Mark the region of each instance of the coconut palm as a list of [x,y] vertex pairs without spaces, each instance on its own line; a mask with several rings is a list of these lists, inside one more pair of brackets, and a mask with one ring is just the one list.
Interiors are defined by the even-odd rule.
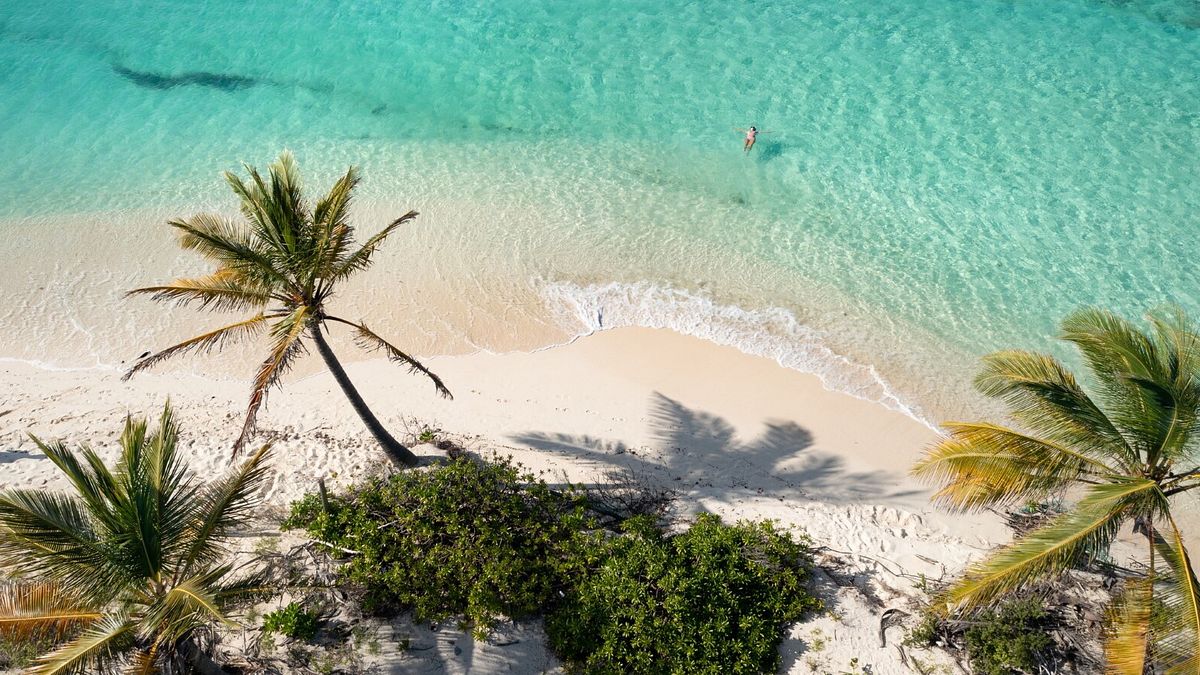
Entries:
[[1179,309],[1151,315],[1149,333],[1107,311],[1089,309],[1075,312],[1062,322],[1061,338],[1077,348],[1095,383],[1087,390],[1061,362],[1049,356],[1023,351],[1004,351],[987,356],[975,384],[984,394],[1007,403],[1016,428],[986,423],[952,423],[944,425],[949,435],[929,450],[912,471],[916,476],[944,485],[934,497],[951,508],[966,510],[1009,505],[1071,493],[1079,499],[1064,513],[973,566],[943,597],[949,608],[969,608],[989,604],[1015,590],[1064,571],[1105,553],[1122,527],[1129,524],[1146,537],[1147,575],[1129,582],[1113,609],[1113,629],[1105,647],[1110,672],[1140,674],[1153,663],[1174,673],[1200,673],[1200,588],[1172,508],[1180,494],[1200,487],[1198,423],[1200,416],[1200,337]]
[[412,357],[390,344],[363,324],[330,314],[326,305],[338,284],[371,265],[373,254],[390,234],[417,216],[415,211],[407,212],[356,247],[354,228],[348,222],[350,202],[359,177],[352,167],[311,210],[302,193],[298,169],[292,154],[285,151],[269,168],[269,185],[254,167],[245,166],[251,179],[248,183],[228,171],[223,175],[240,201],[243,220],[235,221],[206,213],[168,222],[179,233],[181,247],[195,251],[217,266],[208,276],[178,279],[168,284],[136,289],[129,294],[150,293],[154,299],[189,304],[216,311],[256,311],[253,316],[184,341],[138,360],[124,378],[173,356],[218,348],[230,341],[268,333],[271,350],[255,375],[244,425],[234,447],[235,455],[252,434],[257,414],[269,389],[275,385],[305,350],[305,338],[310,338],[333,376],[372,435],[393,459],[411,467],[417,460],[411,451],[391,436],[367,406],[335,356],[323,333],[331,322],[350,327],[359,346],[369,351],[382,351],[388,358],[430,378],[439,394],[450,398],[450,392],[439,378]]
[[266,477],[266,445],[214,483],[200,484],[181,462],[176,452],[178,430],[169,406],[164,409],[157,432],[149,433],[147,422],[127,419],[120,440],[120,459],[111,471],[92,449],[70,450],[61,443],[33,440],[74,486],[70,494],[23,488],[0,492],[0,562],[20,580],[0,587],[0,633],[13,637],[63,631],[74,637],[39,659],[31,670],[33,674],[92,673],[121,669],[131,673],[222,672],[200,646],[214,623],[228,622],[225,613],[232,602],[263,591],[261,579],[253,573],[235,577],[233,566],[222,560],[230,530],[247,522],[255,501],[251,498]]

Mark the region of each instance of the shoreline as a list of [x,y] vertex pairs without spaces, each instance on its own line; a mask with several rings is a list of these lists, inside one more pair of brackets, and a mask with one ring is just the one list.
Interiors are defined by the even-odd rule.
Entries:
[[[555,348],[603,328],[633,326],[670,329],[775,360],[785,367],[818,375],[828,387],[907,412],[929,425],[976,405],[969,387],[954,377],[960,363],[973,368],[973,355],[936,338],[899,316],[743,252],[721,248],[718,266],[711,243],[697,240],[678,252],[678,265],[657,268],[645,251],[633,260],[620,247],[600,250],[567,273],[551,263],[556,259],[580,260],[578,248],[514,242],[516,250],[480,251],[478,244],[495,238],[472,230],[479,204],[435,201],[417,204],[423,214],[411,230],[400,231],[381,252],[375,268],[339,293],[338,313],[367,319],[372,327],[411,353],[430,355],[504,354]],[[0,313],[15,329],[0,341],[0,355],[61,369],[106,365],[121,369],[144,351],[160,348],[214,327],[233,317],[155,304],[148,299],[123,297],[128,288],[209,271],[201,259],[179,249],[163,221],[169,215],[196,211],[199,206],[66,216],[73,226],[65,244],[40,235],[39,219],[24,223],[29,236],[0,238],[0,251],[14,260],[54,260],[53,268],[18,263],[0,272],[0,288],[9,289],[10,309]],[[258,362],[257,347],[231,346],[221,358],[168,364],[173,371],[238,373]],[[395,204],[375,202],[356,208],[355,219],[363,223],[382,222]],[[337,352],[350,363],[362,356],[345,346]],[[13,223],[0,218],[0,232]]]
[[[941,513],[927,502],[929,491],[908,478],[907,470],[923,447],[936,437],[932,430],[899,412],[825,387],[817,376],[779,366],[774,360],[664,329],[622,327],[582,336],[564,345],[527,352],[431,357],[425,363],[444,378],[457,397],[451,401],[436,398],[429,383],[379,359],[346,363],[351,378],[382,421],[397,434],[414,433],[413,424],[426,425],[487,449],[516,452],[533,461],[542,453],[581,474],[635,461],[642,469],[663,475],[712,501],[730,470],[749,472],[725,486],[735,493],[752,483],[772,485],[780,495],[803,502],[834,504],[865,503],[908,511],[956,529],[956,522],[975,518]],[[0,383],[17,394],[0,409],[0,437],[6,469],[0,487],[43,484],[54,474],[24,434],[110,448],[125,414],[154,416],[168,396],[176,408],[193,463],[201,468],[223,468],[240,422],[246,387],[245,380],[174,372],[142,374],[126,383],[112,370],[47,370],[6,359],[0,361]],[[265,496],[279,506],[301,494],[330,472],[338,485],[360,477],[377,465],[380,454],[326,371],[290,378],[267,398],[256,442],[272,438],[286,453],[301,452],[303,461],[288,465],[287,485],[274,485]],[[321,442],[333,443],[329,458],[315,456]]]

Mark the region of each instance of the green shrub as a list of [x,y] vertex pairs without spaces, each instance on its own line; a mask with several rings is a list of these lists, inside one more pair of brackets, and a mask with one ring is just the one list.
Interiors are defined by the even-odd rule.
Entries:
[[903,641],[904,645],[923,648],[933,647],[937,642],[939,633],[944,623],[940,617],[931,611],[927,611],[919,624],[910,630]]
[[1053,639],[1048,635],[1049,617],[1038,598],[1027,598],[1003,604],[995,610],[982,613],[963,634],[973,672],[982,675],[1008,675],[1015,672],[1037,672],[1039,663],[1053,646]]
[[547,616],[546,627],[552,646],[574,673],[693,673],[730,674],[774,672],[778,664],[778,646],[785,626],[821,604],[803,588],[808,576],[809,552],[805,542],[797,541],[768,523],[725,525],[714,515],[702,515],[687,532],[664,537],[645,516],[626,521],[627,535],[609,540],[597,568],[580,578],[578,587]]
[[590,558],[585,541],[596,536],[584,534],[592,527],[578,494],[557,492],[508,460],[482,464],[463,458],[426,471],[408,471],[358,487],[346,498],[330,498],[327,511],[316,494],[294,504],[284,528],[304,527],[314,538],[357,553],[348,556],[341,570],[346,579],[364,589],[364,610],[389,615],[410,609],[418,620],[437,622],[461,615],[482,635],[503,615],[515,618],[537,613]]
[[320,617],[317,611],[304,608],[300,603],[292,602],[283,608],[264,614],[262,628],[264,633],[278,633],[293,639],[308,641],[314,637],[319,627]]
[[0,671],[15,670],[22,670],[33,663],[40,656],[51,651],[57,646],[75,636],[78,630],[69,630],[65,636],[58,636],[44,632],[16,637],[0,635]]

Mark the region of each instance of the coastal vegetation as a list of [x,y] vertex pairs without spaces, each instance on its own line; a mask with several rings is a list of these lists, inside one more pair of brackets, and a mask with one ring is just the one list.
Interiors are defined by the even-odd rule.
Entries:
[[270,351],[255,373],[244,423],[234,447],[234,454],[246,444],[254,430],[256,417],[269,390],[278,385],[310,340],[369,431],[393,460],[409,467],[416,464],[416,456],[385,429],[352,383],[325,337],[331,323],[348,327],[360,348],[384,354],[388,359],[430,379],[439,395],[452,395],[440,378],[415,359],[372,331],[364,323],[341,318],[329,312],[328,302],[340,284],[371,265],[376,252],[389,235],[418,216],[410,210],[358,245],[349,217],[353,193],[360,179],[352,166],[314,206],[306,201],[294,156],[285,150],[269,168],[269,180],[248,165],[249,182],[227,171],[224,177],[239,200],[241,221],[210,214],[201,214],[168,222],[178,233],[181,248],[195,252],[216,266],[212,274],[136,289],[129,294],[150,294],[155,300],[194,305],[206,310],[255,312],[247,318],[194,337],[139,359],[125,377],[178,355],[218,349],[229,342],[268,334]]
[[590,554],[596,561],[546,617],[546,629],[555,652],[580,673],[750,674],[775,672],[779,664],[779,644],[786,627],[824,605],[806,590],[811,562],[808,540],[794,538],[767,522],[724,524],[713,514],[702,514],[686,531],[666,535],[643,515],[624,522],[622,536],[608,538]]
[[60,442],[34,441],[74,487],[67,494],[17,488],[0,493],[0,564],[15,577],[0,593],[0,634],[13,641],[30,638],[52,645],[55,637],[66,640],[36,660],[29,672],[38,675],[105,672],[119,668],[132,673],[224,673],[206,652],[214,625],[230,622],[227,612],[234,604],[269,590],[260,574],[238,573],[226,558],[228,537],[233,529],[246,523],[254,505],[253,495],[267,478],[268,446],[263,446],[239,466],[213,482],[201,483],[186,469],[177,450],[178,427],[168,406],[153,433],[145,421],[127,420],[120,438],[120,458],[111,471],[96,452],[87,448],[72,451]]
[[594,497],[581,487],[554,488],[504,458],[489,463],[462,456],[443,465],[368,482],[339,497],[313,494],[294,504],[285,528],[301,527],[341,563],[341,577],[371,613],[389,615],[411,610],[420,621],[456,620],[483,636],[502,619],[543,615],[550,644],[572,673],[774,673],[785,626],[823,605],[806,590],[811,563],[809,543],[765,522],[727,525],[714,515],[703,515],[685,530],[669,534],[651,515],[626,513],[614,520],[611,504],[596,512]]
[[369,481],[339,498],[311,494],[294,504],[283,528],[302,528],[315,538],[336,547],[333,552],[348,553],[341,570],[343,580],[362,589],[364,610],[384,614],[410,609],[419,621],[438,623],[452,618],[463,621],[482,636],[503,616],[519,619],[535,613],[578,572],[570,567],[582,564],[580,538],[590,528],[580,495],[558,492],[506,461],[479,463],[463,458],[426,471],[411,471]]
[[975,383],[983,393],[1006,403],[1016,426],[987,423],[946,423],[947,437],[925,453],[913,474],[942,486],[934,498],[954,510],[1020,506],[1023,502],[1067,495],[1075,499],[1065,510],[975,565],[936,599],[943,612],[964,612],[994,606],[1018,591],[1104,557],[1126,525],[1142,539],[1144,569],[1128,577],[1112,607],[1105,650],[1108,672],[1136,675],[1156,669],[1171,673],[1200,673],[1200,586],[1174,514],[1179,495],[1200,487],[1197,434],[1200,417],[1200,336],[1181,311],[1173,309],[1152,313],[1148,332],[1109,311],[1088,308],[1069,315],[1061,324],[1061,338],[1076,348],[1090,375],[1086,388],[1059,359],[1026,351],[1005,351],[988,356]]

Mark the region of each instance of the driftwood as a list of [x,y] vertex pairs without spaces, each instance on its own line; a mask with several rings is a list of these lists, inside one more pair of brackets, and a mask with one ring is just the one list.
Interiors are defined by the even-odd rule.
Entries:
[[879,630],[880,648],[886,648],[886,631],[889,627],[900,624],[904,618],[910,616],[910,613],[897,608],[891,608],[884,611],[880,617]]

